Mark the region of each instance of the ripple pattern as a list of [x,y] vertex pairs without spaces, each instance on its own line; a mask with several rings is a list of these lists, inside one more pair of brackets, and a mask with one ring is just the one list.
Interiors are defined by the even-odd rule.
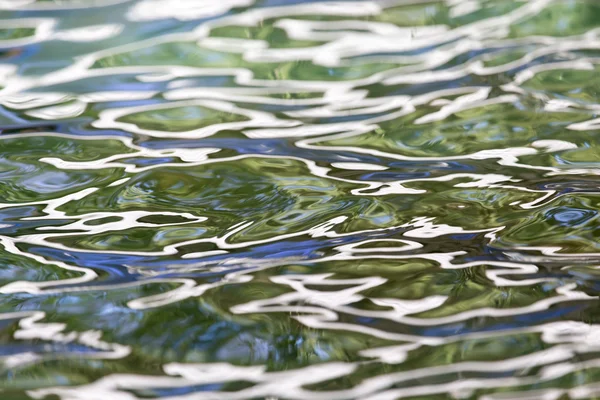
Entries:
[[222,400],[567,399],[600,399],[599,227],[600,189],[600,3],[593,0],[375,0],[370,1],[268,0],[0,0],[0,395],[1,399],[122,400]]

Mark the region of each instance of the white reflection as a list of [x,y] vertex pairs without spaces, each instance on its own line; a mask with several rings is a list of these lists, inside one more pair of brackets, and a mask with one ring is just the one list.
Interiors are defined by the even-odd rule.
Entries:
[[[68,157],[60,151],[34,161],[63,172],[117,170],[114,180],[79,190],[68,188],[50,200],[0,204],[7,213],[28,207],[37,210],[18,220],[35,227],[0,236],[3,252],[68,271],[75,277],[42,281],[12,280],[0,288],[0,293],[40,296],[136,289],[164,282],[171,290],[123,302],[132,312],[140,314],[189,299],[211,296],[213,288],[246,284],[257,277],[285,293],[239,303],[221,312],[233,321],[255,314],[274,313],[287,320],[293,318],[310,331],[354,332],[359,339],[380,338],[390,344],[359,351],[365,361],[328,363],[274,373],[261,366],[242,367],[225,363],[163,364],[163,376],[112,374],[87,385],[40,389],[28,393],[36,399],[53,393],[65,400],[138,400],[135,390],[187,388],[186,394],[164,395],[177,400],[270,398],[311,399],[393,399],[449,395],[468,398],[481,389],[502,388],[506,393],[481,397],[515,399],[593,396],[599,387],[584,384],[576,389],[521,390],[600,366],[593,356],[600,348],[596,324],[567,320],[578,315],[551,317],[560,321],[510,324],[534,315],[597,301],[583,280],[561,275],[573,263],[594,270],[600,254],[552,246],[505,245],[498,257],[487,253],[512,229],[526,227],[533,214],[567,199],[563,189],[546,185],[559,175],[598,176],[600,171],[593,163],[536,165],[537,160],[594,145],[592,136],[579,136],[600,126],[594,99],[534,89],[535,79],[559,71],[596,71],[599,59],[585,55],[600,48],[597,30],[570,37],[537,36],[518,39],[511,37],[512,28],[559,2],[550,0],[520,1],[515,9],[459,26],[422,24],[409,10],[392,10],[396,6],[420,6],[428,2],[396,0],[301,3],[272,6],[250,0],[194,1],[141,0],[120,7],[139,30],[174,23],[163,19],[208,21],[178,24],[182,32],[156,35],[115,47],[107,40],[98,52],[78,53],[69,66],[38,74],[21,74],[17,65],[0,64],[0,104],[10,110],[48,121],[89,115],[94,128],[120,130],[130,136],[85,136],[48,133],[18,133],[19,138],[116,141],[127,150],[98,158]],[[205,216],[179,210],[176,203],[170,211],[119,209],[85,212],[77,205],[106,187],[127,187],[145,172],[167,168],[186,174],[186,168],[244,160],[254,158],[294,160],[310,175],[334,187],[326,200],[354,201],[362,207],[319,215],[299,229],[274,228],[261,240],[251,240],[246,232],[262,222],[238,215],[222,223],[209,211]],[[512,145],[485,135],[485,143],[447,152],[431,150],[414,156],[398,138],[409,125],[412,130],[439,129],[456,121],[465,122],[465,135],[471,134],[467,122],[480,116],[493,120],[497,107],[508,110],[533,109],[541,119],[572,112],[571,135],[563,136],[542,130],[511,136]],[[416,261],[429,265],[435,278],[447,273],[473,274],[468,283],[493,291],[545,293],[494,306],[489,301],[457,307],[453,293],[427,293],[409,298],[377,293],[391,283],[395,272]],[[63,323],[43,322],[44,313],[0,313],[0,318],[21,320],[13,335],[16,340],[77,344],[93,351],[74,355],[81,358],[118,359],[127,357],[131,348],[104,340],[100,331],[73,331]],[[520,197],[506,206],[513,215],[496,225],[474,226],[467,206],[457,206],[462,219],[449,221],[444,213],[403,214],[403,200],[410,200],[416,209],[431,196],[459,192],[476,196],[517,193]],[[61,16],[2,20],[3,29],[26,29],[24,38],[0,40],[4,48],[42,44],[46,41],[95,42],[118,37],[126,25],[111,23],[60,30]],[[81,249],[59,240],[110,234],[137,228],[189,227],[193,224],[223,228],[211,237],[197,236],[157,246],[156,250],[124,249],[113,242],[104,250]],[[143,277],[127,283],[102,283],[95,270],[56,260],[50,251],[141,259],[122,269]],[[463,350],[466,358],[427,368],[399,368],[397,373],[378,372],[363,379],[361,366],[413,361],[417,350],[450,354],[448,344]],[[471,341],[494,341],[503,346],[516,335],[539,341],[523,355],[468,362]],[[127,0],[0,1],[1,9],[32,11],[81,9],[119,4]],[[477,19],[473,13],[485,10],[491,2],[448,0],[436,3],[451,18]],[[6,368],[18,368],[73,354],[49,351],[45,353],[26,352],[0,357]],[[272,42],[270,36],[259,39],[222,37],[216,29],[272,29],[284,31],[286,47]],[[367,276],[340,277],[330,265],[357,266],[369,261],[390,262],[393,270]],[[210,109],[178,131],[176,126],[185,116],[164,116],[182,107]],[[308,246],[289,256],[274,259],[252,252],[262,245],[278,252],[306,241]],[[212,388],[196,393],[197,385],[242,381],[252,384],[234,393]],[[332,379],[346,379],[354,384],[344,389],[312,391],[306,387]],[[199,148],[175,140],[214,137],[230,147]],[[449,150],[460,140],[443,132],[421,149],[438,140]],[[315,268],[311,273],[278,275],[280,266]],[[500,64],[491,64],[502,51],[528,50]],[[370,226],[368,211],[381,204],[384,217]],[[242,142],[263,143],[266,150],[236,151]],[[189,56],[166,52],[162,46],[189,46]],[[206,67],[206,60],[222,56],[228,60],[218,67]],[[183,246],[208,245],[209,250],[182,253]],[[171,217],[178,222],[150,223],[148,217]],[[399,11],[407,26],[393,25],[391,16]],[[198,272],[222,274],[211,280],[195,279]],[[488,321],[499,322],[496,330],[477,329]],[[166,64],[142,65],[146,55]],[[450,374],[477,376],[470,379],[447,379]],[[148,257],[162,266],[155,269],[144,265]],[[496,211],[490,202],[485,209],[491,219]],[[325,75],[302,75],[315,67]],[[117,222],[89,223],[104,218],[118,218]],[[62,83],[77,89],[60,93]],[[110,102],[132,102],[123,108]],[[33,246],[48,253],[28,251]],[[17,224],[1,224],[7,230]]]
[[253,4],[254,0],[220,0],[218,1],[206,0],[143,0],[134,4],[129,10],[127,14],[128,19],[135,21],[148,21],[162,19],[173,18],[184,21],[211,17],[226,13],[233,8],[240,7],[247,7]]
[[58,31],[54,34],[54,38],[59,40],[77,42],[88,42],[102,40],[115,36],[121,33],[123,29],[123,26],[118,24],[106,24],[102,25],[97,25]]

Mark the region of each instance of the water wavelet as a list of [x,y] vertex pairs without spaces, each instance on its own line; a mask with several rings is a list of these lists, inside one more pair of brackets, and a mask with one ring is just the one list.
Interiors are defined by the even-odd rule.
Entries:
[[596,398],[599,393],[598,250],[598,63],[600,7],[593,0],[445,0],[435,1],[224,0],[219,2],[183,0],[0,0],[0,337],[0,397],[10,399],[285,399],[312,400]]

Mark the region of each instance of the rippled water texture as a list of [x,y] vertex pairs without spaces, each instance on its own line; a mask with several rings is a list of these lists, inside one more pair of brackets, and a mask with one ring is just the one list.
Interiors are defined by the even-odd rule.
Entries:
[[600,399],[600,177],[600,2],[595,0],[387,0],[334,2],[282,0],[0,0],[0,399],[5,400],[265,399],[282,400]]

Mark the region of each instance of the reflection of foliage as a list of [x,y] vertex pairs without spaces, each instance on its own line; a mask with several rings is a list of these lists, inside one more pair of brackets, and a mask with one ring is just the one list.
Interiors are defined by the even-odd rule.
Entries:
[[320,45],[320,42],[312,41],[304,41],[290,40],[283,29],[273,26],[274,19],[269,21],[263,21],[259,27],[245,27],[230,25],[216,28],[211,31],[211,36],[216,37],[235,38],[268,41],[269,47],[274,48],[307,47]]
[[511,37],[522,37],[539,35],[558,36],[566,36],[582,34],[592,29],[597,28],[600,24],[600,6],[595,0],[580,0],[576,1],[563,1],[551,2],[546,8],[536,15],[511,27]]
[[565,69],[555,69],[538,73],[534,78],[524,83],[525,87],[529,88],[549,94],[558,99],[569,99],[578,102],[594,104],[597,100],[600,89],[600,68],[585,70],[577,69],[573,70]]
[[121,122],[132,123],[143,129],[157,130],[169,132],[176,132],[187,131],[217,124],[243,121],[248,119],[237,114],[221,112],[203,107],[191,107],[181,107],[155,110],[129,114],[119,119]]
[[[161,211],[168,211],[176,203],[179,211],[210,217],[209,224],[200,226],[188,226],[188,231],[183,230],[186,226],[170,228],[159,232],[149,229],[120,233],[124,239],[128,236],[132,241],[137,236],[141,242],[121,243],[127,248],[148,248],[141,243],[148,239],[169,241],[169,229],[173,232],[173,240],[180,240],[187,236],[193,237],[204,232],[211,236],[220,233],[243,218],[255,223],[243,232],[244,241],[271,237],[277,234],[288,233],[314,227],[316,217],[332,211],[334,206],[339,213],[352,212],[359,213],[366,203],[347,194],[354,185],[318,177],[311,174],[303,163],[291,159],[249,158],[230,162],[218,162],[197,166],[174,168],[163,167],[139,173],[123,185],[104,189],[88,196],[75,204],[63,206],[69,212],[92,212],[109,209],[139,209]],[[119,243],[118,236],[106,235],[109,247]],[[105,240],[100,235],[93,239],[99,244]]]
[[[81,106],[86,121],[111,108],[160,105],[184,96],[225,100],[244,110],[260,110],[297,125],[266,130],[224,130],[209,138],[152,137],[107,129],[105,135],[128,135],[139,148],[119,140],[75,138],[91,128],[68,120],[48,127],[72,136],[19,135],[0,140],[0,231],[7,244],[19,237],[18,250],[38,255],[37,261],[2,249],[0,283],[54,281],[78,277],[82,273],[61,269],[58,261],[94,269],[99,278],[83,287],[59,287],[60,293],[0,293],[1,312],[45,311],[44,323],[65,323],[64,333],[101,332],[103,341],[130,346],[132,353],[120,359],[91,359],[97,349],[73,341],[16,338],[18,319],[5,320],[0,331],[1,356],[33,352],[49,359],[0,371],[0,399],[26,399],[22,390],[55,385],[81,385],[118,373],[163,377],[165,362],[263,365],[271,372],[339,361],[357,367],[347,377],[306,386],[318,391],[347,389],[382,379],[380,375],[435,370],[407,380],[392,381],[381,390],[437,386],[461,380],[467,385],[487,378],[485,387],[456,395],[474,399],[489,393],[578,386],[599,380],[597,368],[574,370],[557,379],[529,361],[491,371],[477,366],[540,353],[557,346],[569,367],[582,359],[594,360],[593,334],[565,334],[552,343],[547,334],[578,323],[591,330],[600,320],[597,299],[582,296],[598,296],[598,166],[600,151],[596,130],[570,131],[569,125],[596,117],[600,79],[592,57],[572,68],[568,62],[597,54],[593,29],[600,26],[600,7],[593,0],[555,1],[503,25],[503,17],[532,1],[483,0],[410,2],[360,16],[307,14],[251,19],[236,26],[236,8],[220,26],[217,19],[203,22],[213,27],[206,38],[194,37],[195,22],[130,23],[120,37],[93,45],[102,50],[100,59],[82,58],[78,76],[60,67],[88,51],[53,40],[13,52],[30,76],[17,83],[36,86],[26,93],[42,104],[23,111],[18,97],[5,106],[25,120],[41,107]],[[118,119],[146,129],[179,133],[219,123],[247,121],[242,115],[194,106],[134,112]],[[321,311],[334,311],[356,280],[378,283],[355,294],[325,327],[307,322]],[[384,339],[385,334],[412,335],[422,345],[406,349],[406,359],[384,364],[372,350],[404,355],[395,347],[411,341]],[[282,19],[323,22],[313,26],[317,38],[293,39],[283,29]],[[277,278],[326,276],[331,285],[303,282],[306,296],[295,302],[279,298],[302,290]],[[244,381],[187,388],[187,392],[239,390],[252,384]],[[130,301],[161,294],[167,304],[146,309],[132,308]],[[265,299],[280,307],[237,314],[234,307]],[[123,389],[144,399],[173,395],[158,388]],[[493,387],[494,378],[527,377],[537,382]],[[30,36],[30,29],[3,29],[0,41]],[[96,213],[85,227],[65,228],[86,213]],[[112,46],[147,35],[154,39],[125,48]],[[115,217],[138,211],[154,213],[136,221]],[[76,14],[104,20],[104,10],[81,10]],[[176,293],[178,278],[199,286]],[[244,40],[261,40],[268,49],[256,45],[244,53]],[[353,39],[367,38],[374,45],[354,48]],[[434,305],[413,311],[401,309],[405,304]],[[134,95],[128,100],[105,94],[111,91]],[[589,31],[588,40],[564,38]],[[318,59],[312,51],[340,52]],[[341,222],[314,233],[335,217]],[[332,135],[306,129],[325,126]],[[203,158],[205,147],[222,149]],[[412,399],[450,398],[433,394]],[[68,195],[76,196],[62,203],[52,201]],[[222,250],[208,255],[191,254],[207,250]],[[257,6],[272,6],[272,1],[257,1]],[[385,35],[368,30],[386,27]],[[182,35],[160,36],[170,30]],[[557,254],[543,253],[551,245]]]
[[[4,388],[30,387],[31,380],[39,382],[41,386],[83,384],[112,373],[160,374],[164,364],[170,362],[230,362],[242,365],[266,364],[271,371],[298,367],[318,362],[355,360],[358,351],[374,346],[382,345],[387,342],[352,333],[342,334],[307,329],[286,316],[264,315],[245,317],[232,316],[226,308],[241,298],[249,300],[257,296],[270,296],[280,293],[281,289],[275,285],[246,284],[242,287],[224,287],[217,291],[210,292],[201,300],[194,299],[148,311],[133,311],[123,306],[126,300],[163,291],[168,288],[164,285],[152,285],[135,289],[111,290],[109,296],[100,293],[96,295],[80,294],[49,296],[46,301],[40,303],[40,310],[47,310],[51,313],[46,320],[50,322],[66,322],[69,330],[82,332],[91,329],[104,331],[103,340],[131,346],[133,354],[122,360],[90,362],[75,356],[23,367],[4,374],[1,381]],[[5,342],[14,342],[9,336]]]
[[462,110],[440,121],[425,123],[415,123],[416,119],[430,112],[439,111],[436,107],[421,107],[418,113],[384,122],[380,124],[380,129],[367,134],[346,138],[320,142],[318,144],[324,145],[353,146],[359,148],[369,148],[412,157],[428,157],[459,156],[497,148],[499,141],[504,148],[525,146],[538,139],[562,139],[565,126],[573,122],[588,119],[589,115],[573,112],[565,113],[540,113],[534,108],[542,106],[533,99],[522,99],[531,102],[532,109],[520,110],[513,105],[503,104]]
[[576,195],[565,195],[553,201],[551,205],[539,208],[529,215],[527,223],[517,225],[509,229],[500,236],[499,244],[503,244],[515,246],[559,246],[566,253],[576,253],[597,252],[600,247],[598,241],[600,234],[597,224],[597,211],[600,198],[596,196],[586,196],[582,194]]
[[118,153],[127,153],[131,151],[119,141],[89,141],[69,140],[64,138],[45,136],[36,137],[32,136],[16,137],[0,140],[0,151],[3,155],[0,159],[0,165],[3,170],[0,185],[0,202],[6,202],[15,203],[53,199],[95,184],[107,184],[122,177],[122,171],[118,169],[88,170],[83,171],[71,170],[62,170],[40,161],[40,158],[58,156],[67,161],[94,161]]
[[4,29],[0,28],[0,40],[11,40],[24,38],[32,36],[36,33],[34,28],[26,28]]
[[214,68],[234,68],[243,67],[251,70],[257,79],[296,80],[347,80],[363,78],[394,67],[394,64],[376,63],[366,64],[362,63],[348,67],[326,67],[313,64],[309,61],[302,61],[270,63],[256,63],[245,61],[240,54],[231,53],[203,48],[194,43],[175,42],[156,45],[126,53],[122,53],[100,59],[95,63],[94,68],[107,67],[161,65],[179,65],[193,67]]
[[[2,251],[0,262],[0,285],[4,285],[16,281],[28,281],[41,282],[72,278],[80,276],[80,273],[69,271],[58,267],[52,264],[44,264],[28,258]],[[3,305],[7,308],[2,311],[11,312],[13,305]]]
[[181,65],[193,67],[213,68],[220,67],[237,67],[242,65],[242,61],[239,55],[201,48],[194,43],[188,42],[180,43],[176,42],[152,46],[130,52],[122,53],[100,59],[96,63],[93,67],[100,68],[127,66],[133,66]]

